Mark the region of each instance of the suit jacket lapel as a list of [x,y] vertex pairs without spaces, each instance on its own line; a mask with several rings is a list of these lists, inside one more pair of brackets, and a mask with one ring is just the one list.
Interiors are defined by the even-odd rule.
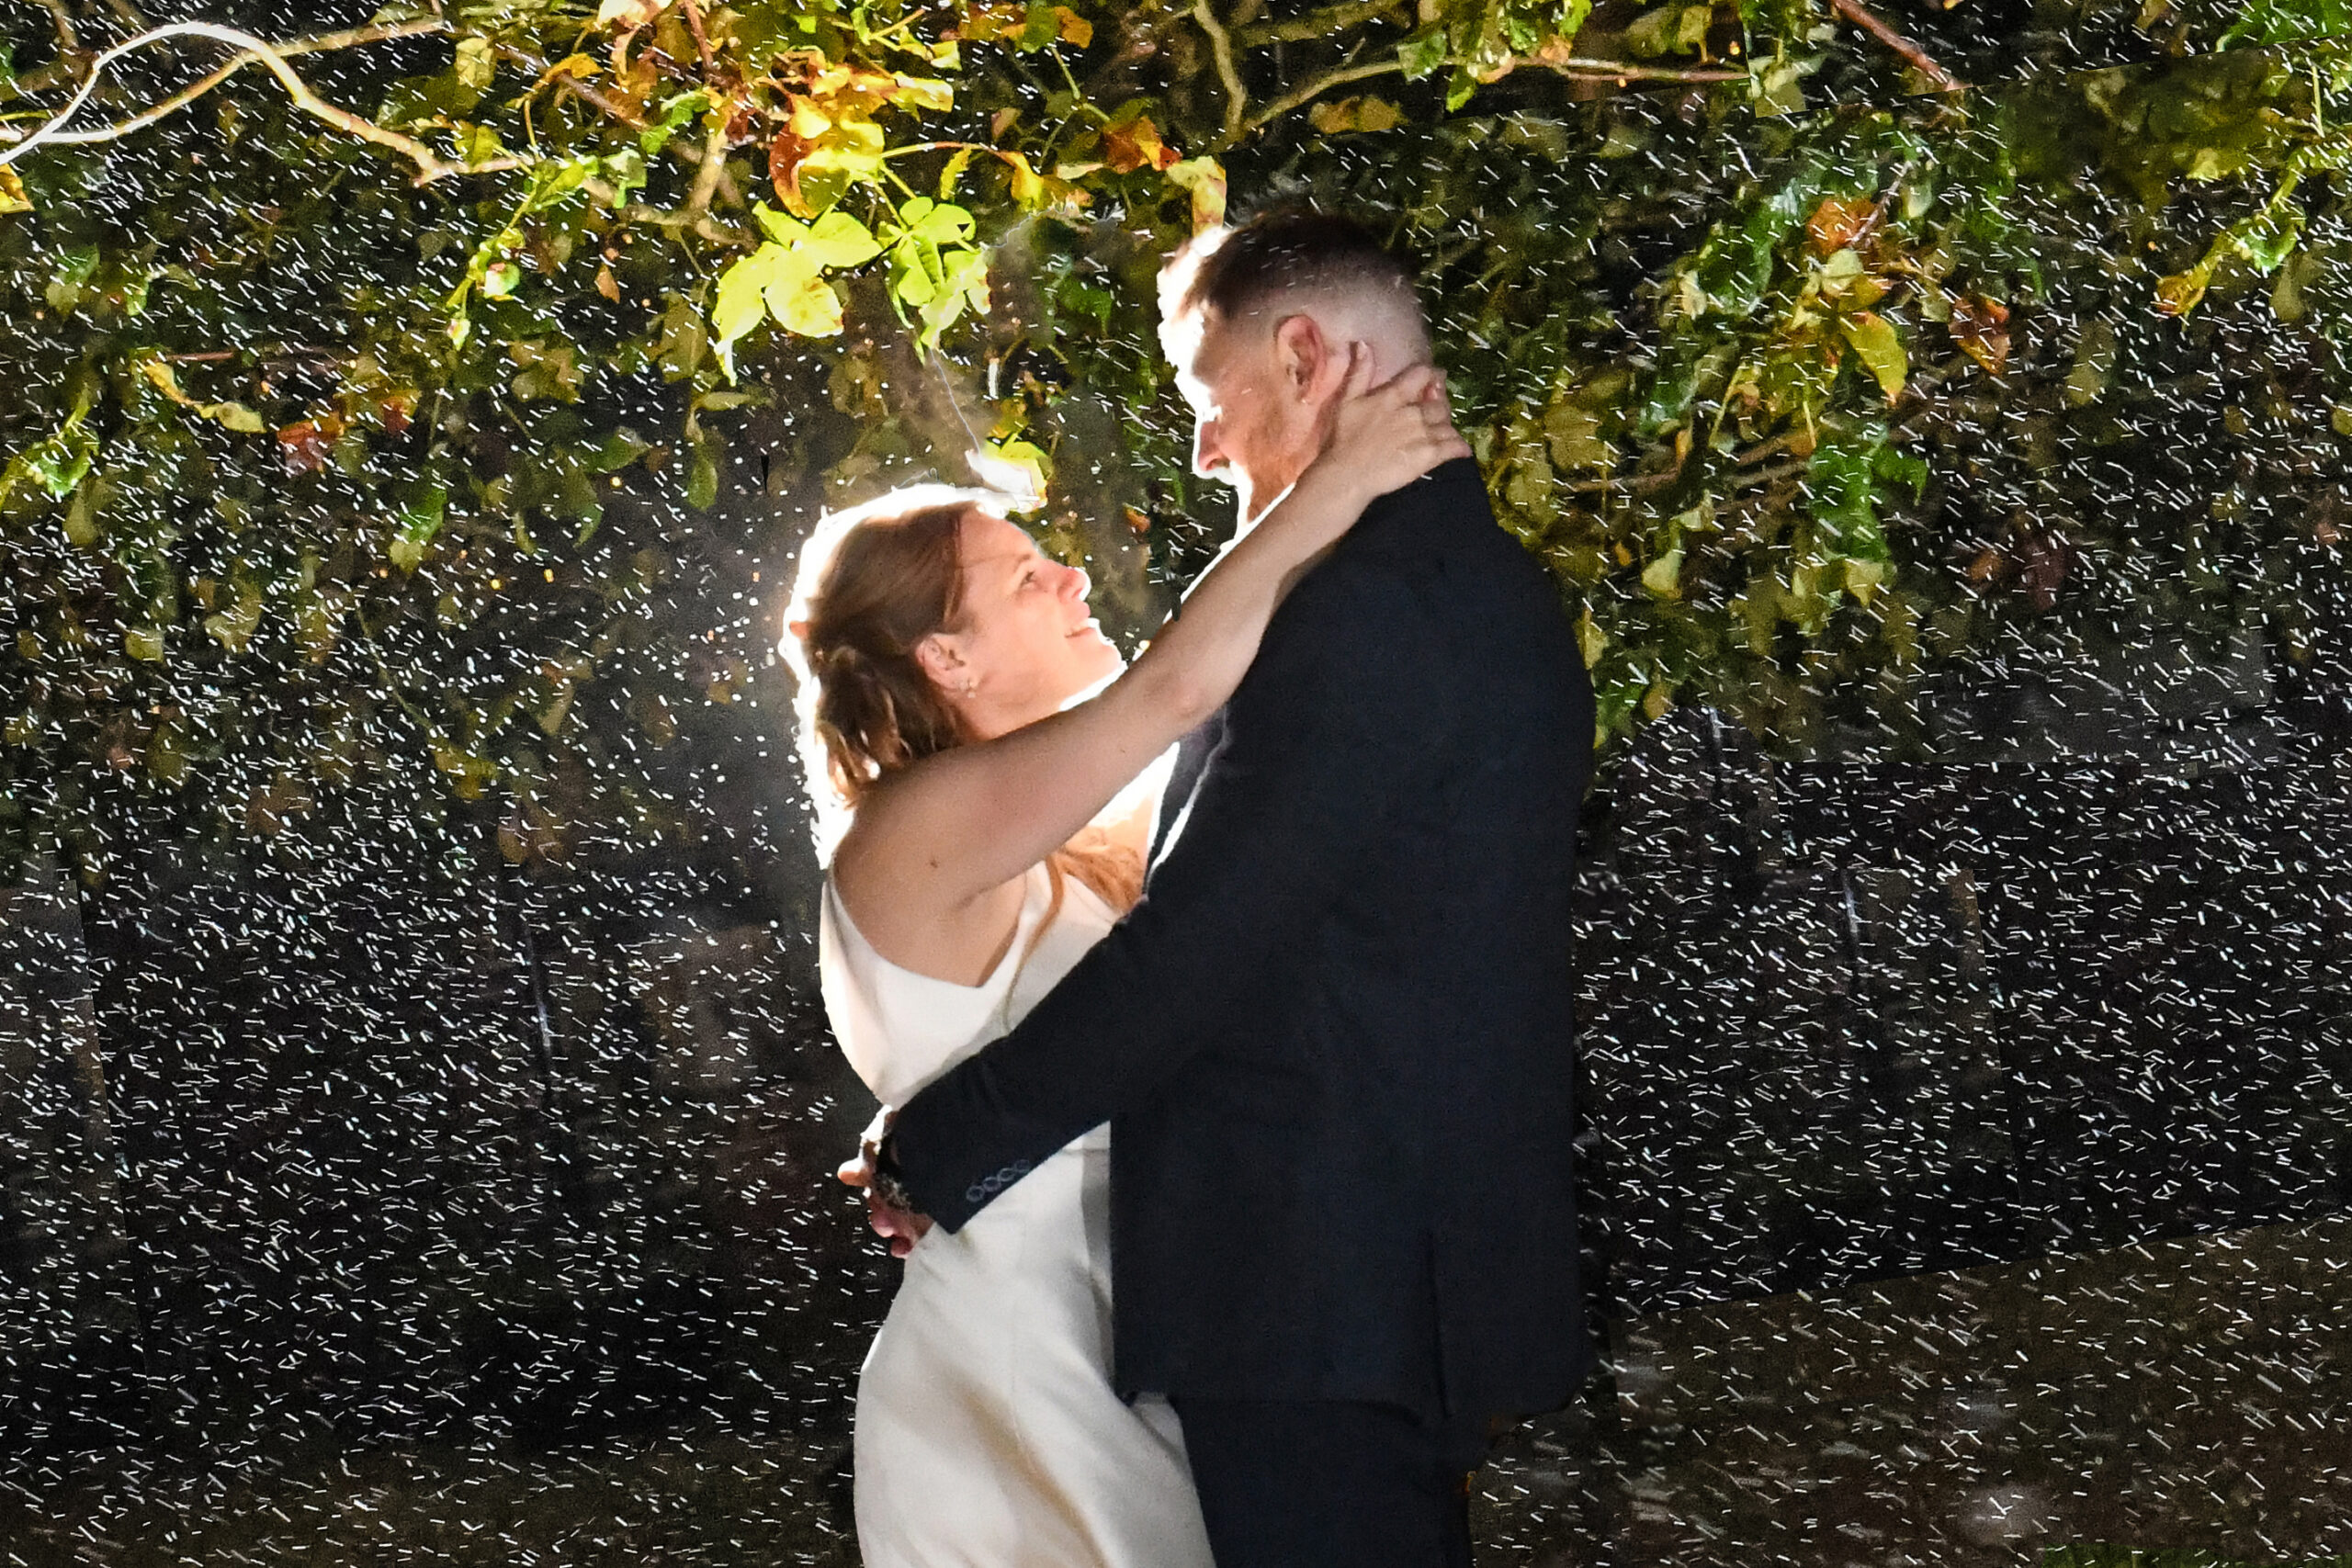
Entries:
[[1176,759],[1156,810],[1148,864],[1156,867],[1178,840],[1211,755],[1225,738],[1226,712],[1221,708],[1207,720],[1180,740]]

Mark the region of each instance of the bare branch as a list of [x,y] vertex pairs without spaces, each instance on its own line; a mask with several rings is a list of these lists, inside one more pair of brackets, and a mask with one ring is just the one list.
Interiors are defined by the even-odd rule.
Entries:
[[1402,73],[1402,62],[1390,59],[1383,61],[1339,68],[1304,83],[1297,88],[1271,102],[1250,123],[1248,130],[1252,133],[1263,129],[1273,121],[1336,87],[1358,81]]
[[[66,107],[43,126],[0,153],[0,164],[9,164],[48,142],[110,141],[146,122],[136,118],[130,126],[88,132],[69,132],[62,129],[92,95],[108,65],[130,51],[174,38],[194,37],[229,45],[266,66],[278,79],[300,109],[357,138],[398,152],[418,166],[420,184],[459,174],[518,166],[524,160],[508,158],[473,166],[448,163],[424,143],[321,99],[287,62],[282,51],[250,34],[213,24],[185,22],[151,29],[105,51],[93,62],[89,73]],[[443,25],[436,20],[430,24],[407,24],[409,32],[439,31]],[[217,73],[210,85],[226,79],[226,71]]]
[[1833,10],[1867,32],[1904,60],[1929,82],[1936,92],[1964,91],[1965,85],[1947,72],[1917,45],[1875,15],[1857,0],[1832,0]]
[[702,152],[702,162],[684,211],[690,218],[698,218],[707,212],[719,180],[724,175],[728,135],[725,123],[722,118],[709,129]]
[[1567,57],[1551,61],[1539,56],[1516,56],[1513,66],[1531,66],[1577,79],[1616,82],[1622,86],[1635,82],[1704,84],[1748,80],[1748,72],[1734,70],[1647,66],[1599,58]]
[[64,0],[42,0],[43,6],[51,16],[61,51],[67,56],[79,56],[83,51],[70,10]]
[[683,0],[682,7],[697,50],[703,75],[707,83],[715,83],[715,62],[697,0]]
[[1405,0],[1346,0],[1295,19],[1259,24],[1236,30],[1234,39],[1245,49],[1282,41],[1308,41],[1335,37],[1396,10]]
[[[169,97],[119,123],[85,131],[55,131],[41,139],[50,143],[66,145],[103,142],[116,140],[164,118],[203,96],[243,67],[258,62],[262,57],[247,51],[233,57],[225,64]],[[389,39],[444,31],[447,25],[436,18],[386,26],[356,28],[293,40],[274,47],[280,57],[341,50]]]
[[1243,134],[1249,95],[1239,77],[1234,58],[1231,39],[1207,0],[1193,0],[1193,15],[1209,39],[1218,73],[1227,95],[1224,130],[1219,147],[1233,145]]
[[[1649,67],[1606,60],[1571,57],[1554,60],[1521,55],[1511,60],[1510,67],[1531,66],[1576,79],[1614,82],[1623,86],[1636,81],[1696,84],[1745,81],[1747,73],[1740,71]],[[1402,62],[1391,59],[1339,68],[1310,80],[1266,106],[1246,127],[1250,135],[1335,87],[1379,76],[1402,73]]]

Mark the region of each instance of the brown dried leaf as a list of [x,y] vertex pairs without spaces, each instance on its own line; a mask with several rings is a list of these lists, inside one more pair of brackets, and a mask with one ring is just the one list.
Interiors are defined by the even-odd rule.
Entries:
[[2005,304],[1973,294],[1958,298],[1951,305],[1949,329],[1956,344],[1993,375],[2002,374],[2012,344],[2007,326],[2010,312]]
[[1867,198],[1831,197],[1820,203],[1807,222],[1808,243],[1819,255],[1827,256],[1850,246],[1872,226],[1877,214],[1876,205]]
[[1106,127],[1102,134],[1106,164],[1115,173],[1127,174],[1147,166],[1163,172],[1180,161],[1178,153],[1164,144],[1155,125],[1148,116],[1140,116]]

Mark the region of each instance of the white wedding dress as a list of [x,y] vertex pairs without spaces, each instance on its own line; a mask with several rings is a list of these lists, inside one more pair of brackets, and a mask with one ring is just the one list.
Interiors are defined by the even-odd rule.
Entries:
[[[854,1430],[854,1514],[865,1568],[1210,1568],[1211,1560],[1175,1415],[1162,1401],[1123,1402],[1111,1388],[1107,1126],[1075,1140],[982,1209],[958,1234],[933,1229],[907,1258],[902,1283],[861,1371]],[[1114,923],[1111,909],[1080,881],[1065,877],[1062,905],[1040,936],[1051,903],[1048,874],[1042,865],[1030,871],[1019,926],[1005,956],[983,984],[969,987],[912,973],[883,959],[854,927],[828,880],[820,920],[822,991],[836,1035],[854,1069],[882,1101],[901,1105],[932,1078],[1011,1029]]]

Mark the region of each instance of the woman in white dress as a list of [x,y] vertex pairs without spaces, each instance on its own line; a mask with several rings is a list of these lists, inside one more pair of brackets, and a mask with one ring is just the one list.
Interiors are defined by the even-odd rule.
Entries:
[[[1351,526],[1369,502],[1467,450],[1451,425],[1434,372],[1366,389],[1356,355],[1326,450],[1293,490],[1204,574],[1146,653],[1127,668],[1088,615],[1086,574],[1051,560],[984,493],[921,488],[826,519],[804,555],[786,651],[801,677],[802,738],[830,862],[820,930],[823,994],[837,1037],[857,1073],[885,1104],[898,1104],[1023,1016],[1136,898],[1156,784],[1138,776],[1231,694],[1287,587]],[[855,1519],[866,1568],[1206,1568],[1211,1561],[1175,1417],[1163,1403],[1123,1403],[1111,1384],[1106,1128],[1096,1128],[1046,1161],[956,1234],[931,1233],[906,1253],[906,1275],[861,1373],[854,1436]]]

